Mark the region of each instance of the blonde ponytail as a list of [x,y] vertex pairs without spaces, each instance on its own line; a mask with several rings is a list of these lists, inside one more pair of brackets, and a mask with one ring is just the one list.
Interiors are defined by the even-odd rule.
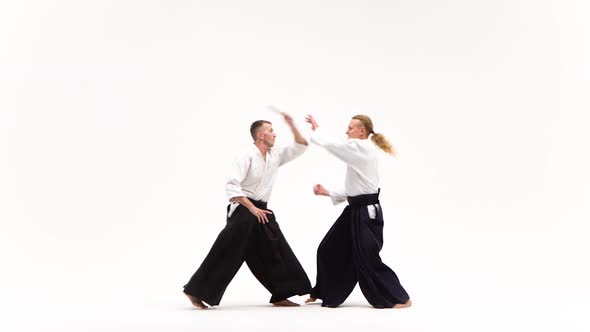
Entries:
[[366,115],[355,115],[352,119],[359,120],[365,128],[368,134],[368,135],[372,135],[370,140],[386,153],[393,155],[395,154],[395,150],[394,150],[392,145],[383,134],[378,133],[374,133],[372,120]]
[[371,137],[372,142],[375,144],[386,153],[393,155],[395,154],[395,152],[392,145],[383,134],[377,133],[373,133]]

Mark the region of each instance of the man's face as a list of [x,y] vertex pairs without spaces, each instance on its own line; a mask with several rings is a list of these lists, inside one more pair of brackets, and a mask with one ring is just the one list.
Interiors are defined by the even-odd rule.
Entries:
[[268,147],[270,147],[274,146],[276,135],[273,129],[271,124],[265,123],[264,123],[261,128],[261,129],[258,133],[258,138]]
[[346,133],[348,136],[348,138],[354,138],[358,139],[363,137],[366,132],[366,130],[361,121],[357,119],[352,119],[349,124]]

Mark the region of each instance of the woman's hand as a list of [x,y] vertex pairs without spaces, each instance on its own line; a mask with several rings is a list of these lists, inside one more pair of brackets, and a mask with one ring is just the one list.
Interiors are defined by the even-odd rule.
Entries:
[[328,196],[329,196],[329,191],[324,187],[320,184],[316,184],[313,189],[315,195]]
[[308,115],[305,117],[305,121],[311,124],[311,127],[314,132],[319,126],[316,121],[314,117],[312,115]]

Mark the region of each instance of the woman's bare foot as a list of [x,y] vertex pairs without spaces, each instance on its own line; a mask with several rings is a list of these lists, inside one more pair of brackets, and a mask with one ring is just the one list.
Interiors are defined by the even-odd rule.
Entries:
[[412,303],[411,300],[409,300],[404,303],[400,304],[396,304],[392,307],[398,309],[411,307]]
[[305,301],[306,305],[308,303],[312,303],[316,301],[318,299],[311,297],[310,297],[306,300]]
[[293,302],[287,299],[284,300],[271,303],[275,306],[284,307],[288,307],[299,306],[299,304]]
[[203,301],[193,296],[186,294],[185,294],[189,299],[194,306],[201,309],[207,309],[208,307]]

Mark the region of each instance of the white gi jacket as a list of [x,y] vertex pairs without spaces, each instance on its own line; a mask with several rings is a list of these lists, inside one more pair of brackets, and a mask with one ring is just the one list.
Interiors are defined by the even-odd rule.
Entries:
[[[243,196],[256,200],[268,202],[272,191],[272,187],[276,179],[279,167],[303,154],[308,146],[294,142],[290,145],[282,147],[273,147],[267,153],[265,161],[259,149],[253,144],[235,158],[233,163],[231,173],[225,185],[226,193],[228,199]],[[240,204],[233,202],[230,208],[230,217],[233,210]]]
[[[378,192],[379,186],[378,161],[379,153],[378,147],[369,139],[351,139],[332,137],[326,135],[321,127],[317,127],[311,134],[310,138],[311,142],[324,148],[333,155],[346,163],[347,167],[346,171],[345,184],[343,189],[330,190],[330,196],[334,205],[345,201],[348,196],[355,196],[365,194],[374,194]],[[375,217],[375,211],[373,206],[368,206],[371,218]]]

